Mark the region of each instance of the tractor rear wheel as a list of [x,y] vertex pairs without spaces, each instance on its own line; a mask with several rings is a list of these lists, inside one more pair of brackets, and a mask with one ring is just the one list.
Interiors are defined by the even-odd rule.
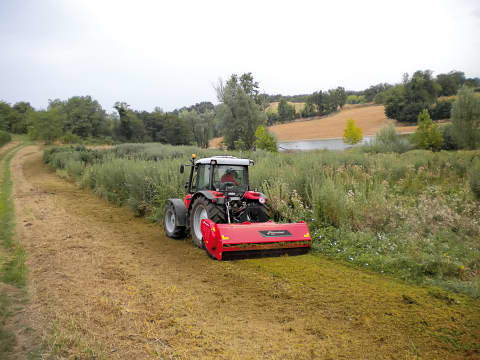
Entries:
[[164,218],[164,224],[165,232],[168,237],[175,238],[181,238],[185,236],[185,226],[179,226],[177,222],[175,209],[172,203],[170,203],[165,207]]
[[194,244],[200,248],[204,248],[204,244],[200,226],[202,219],[209,219],[216,223],[226,223],[226,213],[223,207],[215,204],[205,198],[202,196],[197,198],[192,206],[192,210],[190,216],[190,230]]

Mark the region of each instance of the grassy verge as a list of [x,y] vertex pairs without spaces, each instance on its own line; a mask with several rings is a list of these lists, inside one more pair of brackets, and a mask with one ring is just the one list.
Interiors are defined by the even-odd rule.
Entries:
[[23,287],[26,282],[26,274],[24,262],[25,254],[23,249],[20,245],[13,242],[14,218],[14,206],[11,198],[12,186],[12,182],[10,176],[10,164],[11,160],[16,153],[24,145],[18,145],[4,155],[2,182],[0,186],[0,243],[7,252],[7,259],[2,265],[0,274],[0,278],[3,282],[14,285],[18,287]]
[[[267,194],[273,217],[276,221],[291,221],[308,220],[314,239],[314,252],[360,267],[391,275],[407,281],[434,285],[480,298],[480,203],[478,195],[480,151],[431,152],[405,149],[405,153],[383,153],[373,154],[356,151],[337,152],[319,151],[304,153],[271,154],[260,151],[233,154],[254,159],[256,163],[250,174],[251,185]],[[187,147],[178,147],[155,144],[125,144],[102,150],[89,150],[82,147],[54,148],[45,153],[44,160],[57,170],[57,174],[69,177],[106,199],[120,205],[127,205],[138,215],[157,220],[161,219],[164,201],[170,197],[183,197],[186,177],[178,172],[180,164],[186,163],[191,153],[196,153],[199,158],[224,152]]]
[[[23,248],[13,242],[14,216],[13,202],[11,198],[12,184],[10,177],[10,162],[12,158],[23,145],[19,145],[0,155],[0,162],[3,161],[0,173],[0,244],[2,248],[0,251],[0,279],[2,282],[14,285],[18,287],[24,287],[26,280],[26,276],[24,260],[24,252]],[[16,343],[15,335],[12,331],[5,329],[6,320],[11,314],[10,309],[12,305],[7,293],[5,289],[0,289],[0,354],[5,354],[12,350]]]

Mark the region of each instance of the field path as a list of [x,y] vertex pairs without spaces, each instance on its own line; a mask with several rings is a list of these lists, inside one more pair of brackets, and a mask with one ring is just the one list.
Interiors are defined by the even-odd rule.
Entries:
[[478,358],[470,335],[480,336],[480,303],[458,296],[459,304],[450,304],[429,295],[427,289],[408,285],[374,274],[358,270],[312,255],[219,262],[210,260],[203,251],[194,247],[189,240],[181,241],[165,238],[161,226],[146,223],[126,209],[113,206],[71,183],[60,178],[42,163],[42,150],[35,146],[28,146],[19,151],[11,163],[17,225],[16,236],[26,250],[31,302],[24,311],[35,330],[41,333],[47,345],[45,351],[62,358],[150,359],[210,359],[351,359]]

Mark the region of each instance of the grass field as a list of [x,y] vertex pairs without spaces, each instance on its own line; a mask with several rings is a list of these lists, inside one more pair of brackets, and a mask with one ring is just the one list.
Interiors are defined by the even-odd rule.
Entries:
[[[403,154],[365,154],[354,151],[339,153],[320,151],[304,153],[274,154],[258,152],[236,155],[254,158],[256,164],[251,173],[251,184],[267,194],[273,218],[280,221],[308,220],[314,235],[314,249],[320,253],[362,267],[399,277],[408,281],[431,284],[480,297],[480,245],[477,240],[480,235],[480,207],[470,187],[471,172],[480,155],[478,151],[448,152],[411,151]],[[45,153],[45,159],[60,175],[73,178],[82,185],[91,189],[102,197],[119,205],[127,205],[138,215],[145,215],[154,220],[161,220],[164,202],[168,197],[183,197],[185,177],[178,172],[179,164],[185,163],[191,153],[196,153],[199,157],[224,153],[190,147],[175,147],[156,144],[124,144],[108,150],[88,151],[82,148],[55,148]]]
[[[32,302],[23,312],[46,341],[38,359],[289,359],[293,360],[324,359],[476,359],[479,353],[480,321],[480,301],[432,287],[419,287],[364,269],[319,255],[319,250],[307,255],[217,262],[210,259],[187,239],[183,241],[166,238],[158,225],[144,222],[127,209],[106,203],[92,193],[58,177],[41,162],[41,149],[29,145],[20,151],[12,163],[18,236],[26,251]],[[159,147],[155,145],[128,145],[112,149],[118,159],[101,158],[97,152],[58,157],[58,165],[65,161],[69,166],[56,171],[63,176],[74,170],[76,161],[85,162],[87,171],[96,184],[93,191],[113,199],[135,199],[143,191],[146,204],[166,186],[175,185],[178,165],[192,148]],[[268,172],[286,181],[291,180],[292,164],[304,161],[303,156],[270,157],[262,153],[256,158],[266,156],[266,161],[255,166],[256,182]],[[382,170],[381,161],[392,162],[392,158],[373,157],[374,162],[362,162],[361,158],[329,158],[328,153],[313,153],[316,163],[335,167],[335,173],[352,176],[350,165],[372,166],[372,173]],[[135,167],[135,173],[115,174],[110,172],[121,163]],[[109,179],[126,190],[118,193],[108,183]],[[419,161],[414,153],[401,160],[415,163]],[[146,176],[146,172],[161,182],[157,188]],[[426,158],[431,164],[431,170],[438,165],[434,158]],[[300,175],[311,164],[304,164],[297,169]],[[395,241],[385,239],[386,251]],[[268,163],[275,163],[278,167],[267,169]],[[469,154],[459,154],[460,163]],[[317,234],[316,243],[324,241]]]

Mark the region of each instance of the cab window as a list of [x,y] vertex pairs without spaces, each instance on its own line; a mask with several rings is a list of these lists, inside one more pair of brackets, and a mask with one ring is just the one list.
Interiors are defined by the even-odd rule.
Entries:
[[196,182],[194,182],[196,185],[196,191],[209,189],[210,168],[210,165],[198,165],[197,176]]

